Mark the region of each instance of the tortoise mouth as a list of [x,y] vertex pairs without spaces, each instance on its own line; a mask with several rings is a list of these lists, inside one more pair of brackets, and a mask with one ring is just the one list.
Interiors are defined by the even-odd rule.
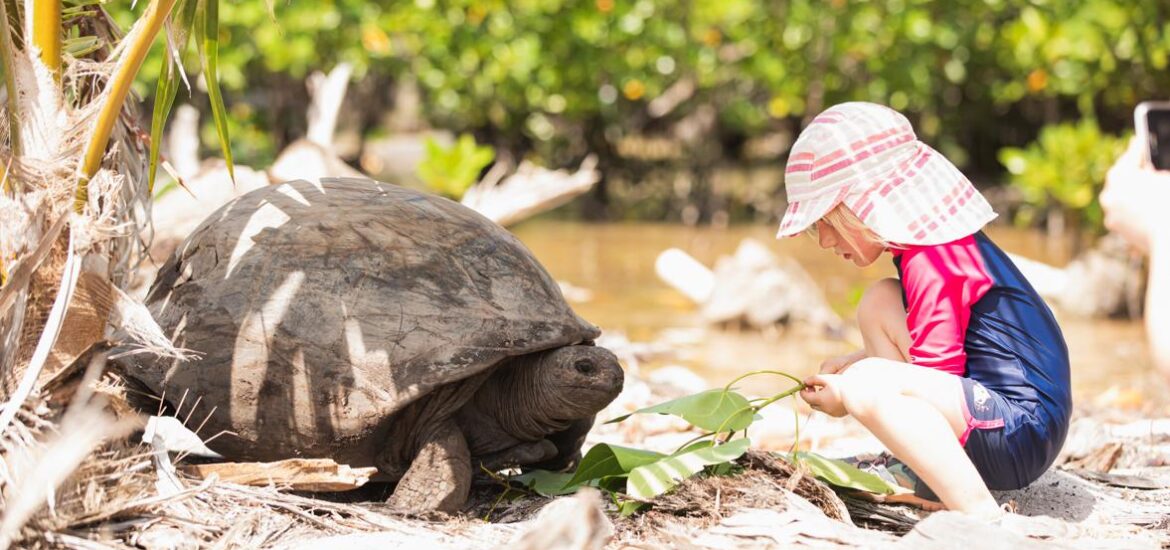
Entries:
[[560,386],[568,393],[573,396],[573,400],[579,404],[594,410],[594,412],[602,410],[620,394],[623,385],[620,379],[616,384],[606,385],[594,384],[596,385],[568,384]]

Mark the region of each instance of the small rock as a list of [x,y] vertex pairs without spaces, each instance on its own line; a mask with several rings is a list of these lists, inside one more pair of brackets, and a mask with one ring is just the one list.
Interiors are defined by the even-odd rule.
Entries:
[[573,550],[602,550],[614,533],[613,525],[602,511],[600,493],[591,487],[580,490],[573,496],[558,499],[544,507],[518,537],[497,549],[518,550],[542,550],[546,549]]

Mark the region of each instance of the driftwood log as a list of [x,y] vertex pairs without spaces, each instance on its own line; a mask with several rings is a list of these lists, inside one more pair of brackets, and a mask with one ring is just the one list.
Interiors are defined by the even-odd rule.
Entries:
[[707,322],[719,325],[744,325],[759,329],[779,323],[802,322],[823,327],[836,333],[842,329],[842,320],[828,305],[822,292],[808,273],[793,260],[776,256],[761,243],[753,239],[745,239],[732,256],[720,258],[712,271],[680,249],[670,249],[660,254],[656,262],[656,271],[661,279],[701,306],[701,314]]
[[1015,254],[1010,255],[1016,265],[1041,296],[1063,311],[1085,317],[1136,317],[1140,315],[1144,301],[1144,276],[1140,260],[1134,254],[1130,246],[1120,237],[1114,234],[1107,234],[1091,248],[1080,254],[1063,268],[1050,265]]
[[563,170],[549,170],[523,161],[515,173],[504,178],[497,184],[489,178],[468,190],[460,202],[501,225],[508,226],[539,213],[559,206],[588,191],[600,180],[596,156],[590,155],[584,159],[578,169],[571,173]]

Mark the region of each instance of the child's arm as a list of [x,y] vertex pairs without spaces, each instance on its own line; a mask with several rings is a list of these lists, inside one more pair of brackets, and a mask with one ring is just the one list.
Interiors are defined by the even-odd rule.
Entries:
[[858,361],[867,357],[864,349],[851,353],[832,357],[822,362],[819,373],[823,374],[835,374],[839,373]]
[[1165,213],[1166,205],[1170,203],[1170,172],[1153,169],[1143,158],[1144,140],[1135,138],[1125,153],[1119,157],[1107,174],[1106,184],[1099,197],[1104,214],[1106,227],[1120,234],[1136,247],[1149,255],[1150,268],[1147,289],[1145,319],[1152,360],[1162,372],[1170,376],[1170,282],[1170,220]]
[[1170,377],[1170,229],[1161,235],[1151,236],[1149,261],[1150,265],[1147,287],[1145,318],[1153,363],[1166,375]]
[[972,306],[992,287],[992,279],[987,273],[973,236],[950,243],[932,246],[913,247],[903,252],[901,260],[902,282],[907,302],[907,326],[911,338],[910,355],[912,363],[963,376],[966,371],[965,339]]

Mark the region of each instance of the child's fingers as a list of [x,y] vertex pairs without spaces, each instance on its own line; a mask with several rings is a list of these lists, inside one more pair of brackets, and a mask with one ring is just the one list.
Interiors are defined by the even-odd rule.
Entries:
[[821,405],[824,399],[824,395],[819,395],[819,390],[825,386],[825,380],[823,376],[818,374],[809,377],[804,380],[805,387],[800,391],[801,398],[813,408],[816,409]]
[[824,373],[812,375],[806,378],[803,382],[806,387],[806,389],[810,387],[824,387],[827,383],[826,375]]
[[815,410],[819,409],[824,400],[823,392],[819,392],[810,387],[807,387],[799,393],[801,397],[809,406]]

